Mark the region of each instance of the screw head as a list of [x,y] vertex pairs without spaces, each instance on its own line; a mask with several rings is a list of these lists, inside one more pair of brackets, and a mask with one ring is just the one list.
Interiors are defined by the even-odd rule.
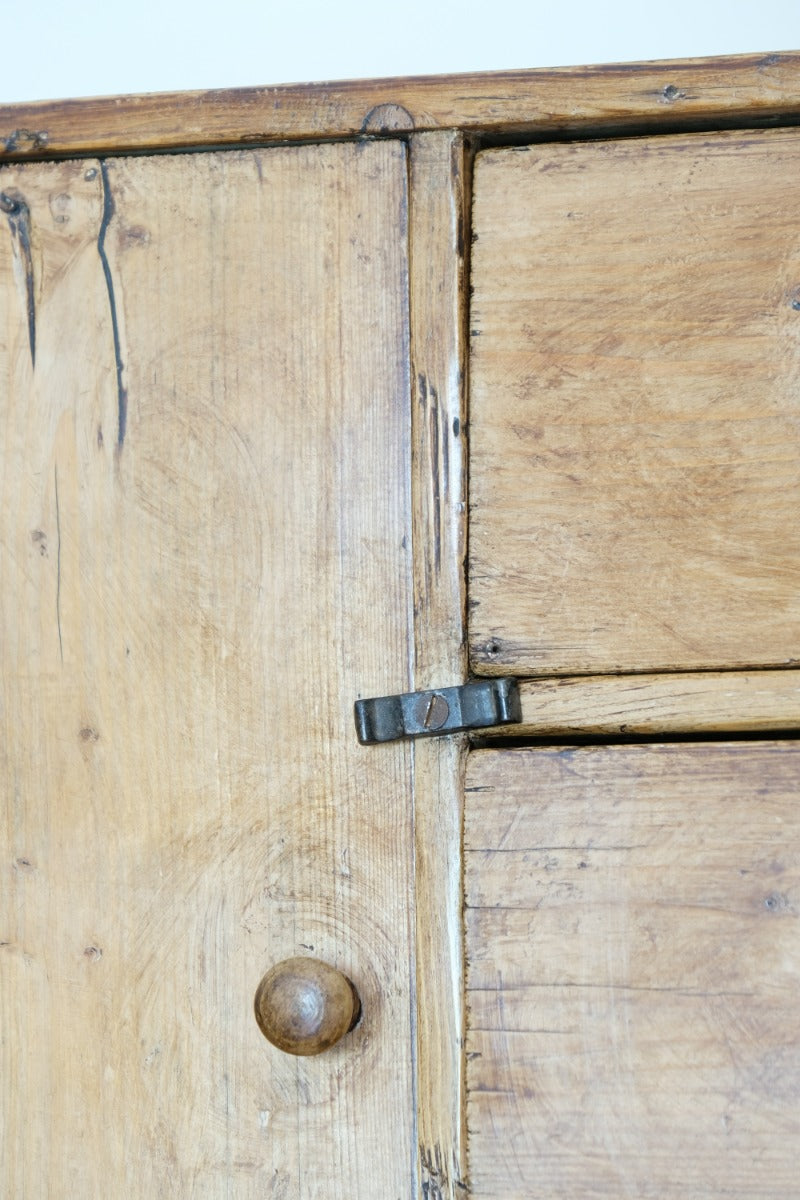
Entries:
[[421,696],[417,701],[414,708],[414,717],[421,729],[433,731],[440,729],[448,719],[450,710],[447,701],[441,694],[434,693]]

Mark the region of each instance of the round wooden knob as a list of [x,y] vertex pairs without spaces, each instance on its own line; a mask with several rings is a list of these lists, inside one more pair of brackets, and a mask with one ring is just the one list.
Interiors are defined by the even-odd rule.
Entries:
[[338,970],[315,958],[298,957],[285,960],[270,969],[261,980],[255,995],[255,1016],[262,1033],[274,1045],[285,1052],[296,1055],[316,1055],[334,1045],[357,1023],[361,1013],[359,997],[351,981]]

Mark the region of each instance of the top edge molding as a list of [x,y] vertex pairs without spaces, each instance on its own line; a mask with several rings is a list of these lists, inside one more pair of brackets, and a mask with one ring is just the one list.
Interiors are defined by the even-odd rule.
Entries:
[[167,93],[0,105],[0,162],[91,154],[147,152],[370,136],[405,136],[413,132],[453,129],[489,137],[568,137],[613,132],[795,122],[800,119],[800,51],[580,67]]

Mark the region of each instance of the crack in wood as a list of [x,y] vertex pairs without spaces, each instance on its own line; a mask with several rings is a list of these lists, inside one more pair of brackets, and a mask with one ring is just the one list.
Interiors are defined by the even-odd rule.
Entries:
[[438,1143],[435,1147],[427,1147],[423,1145],[419,1146],[420,1162],[422,1170],[421,1193],[424,1200],[444,1200],[457,1194],[466,1193],[467,1185],[460,1177],[456,1156],[454,1154],[452,1166],[455,1172],[450,1176],[441,1147]]
[[57,464],[54,469],[55,500],[57,539],[57,577],[56,600],[56,610],[58,635],[61,663],[64,661],[60,603],[61,591],[61,534],[58,480]]
[[113,278],[105,247],[106,233],[115,213],[115,205],[109,181],[107,163],[103,160],[100,165],[103,200],[103,213],[97,241],[98,252],[101,260],[108,296],[112,328],[116,373],[118,409],[118,426],[117,449],[121,450],[124,444],[126,432],[128,396],[123,381],[124,364],[122,359],[118,316]]
[[21,263],[25,289],[29,347],[32,365],[35,366],[36,334],[35,286],[32,257],[30,211],[24,200],[4,193],[0,193],[0,210],[6,214],[16,253]]

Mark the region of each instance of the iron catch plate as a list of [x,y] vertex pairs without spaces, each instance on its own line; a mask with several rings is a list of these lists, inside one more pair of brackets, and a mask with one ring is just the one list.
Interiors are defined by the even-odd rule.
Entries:
[[521,722],[521,707],[517,681],[510,678],[479,679],[459,686],[359,700],[353,705],[358,741],[364,745],[391,741],[406,737],[433,736]]

